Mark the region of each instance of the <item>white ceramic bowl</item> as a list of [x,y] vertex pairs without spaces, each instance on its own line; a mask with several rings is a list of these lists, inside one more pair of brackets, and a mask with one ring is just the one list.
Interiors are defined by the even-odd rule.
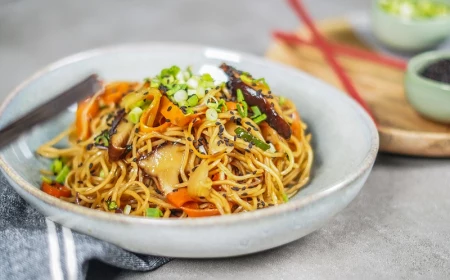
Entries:
[[195,71],[204,70],[218,76],[217,66],[222,62],[227,62],[258,77],[265,77],[275,93],[288,97],[294,101],[312,133],[315,158],[311,183],[285,205],[242,214],[216,217],[177,220],[169,220],[127,216],[102,212],[67,203],[46,194],[39,190],[39,169],[49,164],[34,154],[37,147],[54,136],[73,120],[74,114],[70,110],[50,122],[34,128],[0,153],[0,165],[3,172],[18,193],[39,211],[54,221],[75,230],[115,244],[133,252],[166,256],[202,258],[236,256],[266,250],[298,239],[318,229],[349,204],[362,187],[372,168],[378,149],[378,135],[374,124],[365,112],[353,101],[338,90],[292,68],[250,55],[208,47],[179,44],[152,43],[99,49],[77,54],[56,62],[40,71],[13,91],[0,108],[0,126],[39,103],[53,96],[88,73],[95,72],[107,80],[126,79],[138,80],[157,73],[164,67],[176,64],[183,67],[193,65]]

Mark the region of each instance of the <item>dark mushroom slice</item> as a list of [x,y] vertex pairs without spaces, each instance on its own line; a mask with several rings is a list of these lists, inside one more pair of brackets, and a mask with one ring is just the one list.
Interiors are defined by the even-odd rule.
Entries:
[[127,144],[130,136],[132,132],[134,126],[132,123],[125,119],[125,110],[119,110],[112,124],[110,131],[109,130],[110,142],[108,148],[108,154],[111,161],[116,161],[121,159],[125,156],[127,149]]
[[157,147],[149,153],[140,157],[138,160],[138,166],[147,174],[154,178],[157,183],[158,188],[165,196],[174,190],[174,185],[179,184],[179,177],[184,155],[184,146],[173,144],[164,144]]
[[288,139],[290,138],[292,133],[290,125],[286,121],[282,116],[281,110],[276,102],[274,102],[267,98],[261,90],[256,90],[250,86],[246,84],[239,78],[241,72],[230,66],[226,64],[222,64],[220,67],[227,75],[229,77],[229,81],[226,85],[235,97],[239,88],[242,92],[245,100],[250,106],[257,106],[263,113],[267,115],[267,123],[280,134],[283,138]]

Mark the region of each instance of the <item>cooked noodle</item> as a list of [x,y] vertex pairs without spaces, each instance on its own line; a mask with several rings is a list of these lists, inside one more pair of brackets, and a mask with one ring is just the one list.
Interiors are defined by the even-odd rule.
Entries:
[[[313,159],[313,153],[310,143],[311,135],[306,133],[307,126],[299,120],[300,130],[288,139],[283,138],[265,122],[258,124],[248,116],[244,118],[240,116],[237,110],[221,110],[215,120],[209,120],[206,115],[204,100],[213,97],[217,100],[236,100],[225,84],[210,90],[193,110],[196,116],[183,126],[171,124],[160,131],[142,132],[140,122],[135,124],[126,142],[128,151],[120,160],[111,160],[107,146],[94,144],[102,133],[111,130],[112,122],[122,108],[123,100],[120,107],[116,104],[110,104],[101,108],[99,112],[89,120],[89,137],[80,141],[79,128],[75,123],[36,151],[42,156],[54,159],[63,159],[70,171],[65,178],[64,185],[70,189],[70,195],[59,197],[64,200],[97,210],[122,213],[127,207],[131,215],[146,216],[149,208],[160,210],[163,218],[174,217],[188,217],[188,208],[203,210],[218,210],[219,215],[251,211],[284,203],[293,196],[308,182]],[[206,196],[191,197],[193,200],[182,206],[171,203],[162,187],[160,178],[171,175],[163,171],[159,176],[147,174],[140,165],[147,156],[151,157],[156,150],[161,149],[161,155],[165,156],[161,147],[176,147],[176,152],[182,155],[179,163],[172,154],[174,161],[170,166],[177,169],[170,174],[179,174],[177,178],[168,178],[178,182],[171,186],[173,194],[186,186],[192,196],[192,184],[189,179],[202,162],[207,165],[208,175]],[[239,126],[255,137],[264,141],[271,141],[270,149],[264,150],[240,137],[236,137],[234,130]],[[285,100],[280,106],[283,118],[291,127],[295,121],[296,108],[292,102]],[[151,90],[148,83],[138,85],[130,82],[125,91],[127,95],[137,94],[140,90]],[[66,148],[56,148],[55,145],[67,137],[69,144]],[[107,90],[124,82],[106,85]],[[281,104],[280,98],[275,96],[273,100]],[[97,96],[107,94],[104,88]],[[164,117],[159,123],[165,123]],[[208,215],[195,215],[190,216],[210,216]]]

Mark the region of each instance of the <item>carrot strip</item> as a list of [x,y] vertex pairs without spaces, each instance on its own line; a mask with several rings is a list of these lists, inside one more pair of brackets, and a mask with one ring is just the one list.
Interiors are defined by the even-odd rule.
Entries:
[[237,103],[235,102],[230,101],[226,102],[227,109],[230,111],[233,110],[237,110]]
[[188,216],[189,217],[203,217],[220,215],[220,213],[218,209],[214,207],[211,203],[210,208],[200,209],[199,210],[198,203],[194,202],[187,202],[184,207],[180,207]]
[[181,207],[186,203],[189,202],[193,202],[194,200],[193,198],[189,196],[187,189],[188,188],[179,188],[178,191],[167,194],[167,196],[166,196],[168,201],[175,206],[180,208]]
[[149,94],[149,98],[153,98],[151,103],[149,107],[144,111],[140,119],[140,128],[139,126],[140,131],[148,133],[155,131],[158,132],[162,132],[170,126],[170,123],[166,122],[162,124],[160,122],[156,123],[155,122],[156,118],[158,115],[158,111],[160,107],[161,101],[161,95],[159,92],[150,96]]
[[62,196],[63,197],[70,197],[71,195],[71,190],[65,186],[58,183],[56,183],[50,184],[46,182],[43,182],[41,188],[44,192],[50,195],[58,198]]
[[77,135],[79,140],[85,140],[89,138],[91,134],[90,127],[90,123],[91,119],[97,115],[100,110],[99,104],[97,100],[92,101],[90,97],[78,104],[76,115],[76,129]]
[[187,188],[179,188],[178,191],[167,194],[167,200],[172,204],[177,207],[182,209],[189,217],[205,217],[209,216],[220,215],[220,213],[218,209],[212,207],[204,209],[199,209],[198,204],[188,193]]
[[[392,67],[397,68],[401,70],[406,70],[407,64],[405,61],[387,56],[382,55],[374,52],[368,51],[362,49],[335,43],[329,42],[330,47],[338,54],[345,55],[351,57],[357,58]],[[309,41],[302,38],[295,34],[288,33],[280,31],[275,31],[273,34],[274,37],[285,42],[289,44],[306,45],[314,47],[318,47],[318,44],[315,42]]]
[[198,115],[193,114],[189,115],[185,115],[182,110],[165,96],[163,96],[161,100],[161,106],[160,113],[167,119],[172,123],[178,126],[182,127],[186,125],[193,119]]
[[301,139],[301,133],[302,129],[301,122],[298,112],[294,112],[293,115],[293,122],[291,126],[293,134],[297,139]]
[[299,17],[299,18],[303,20],[313,34],[314,39],[317,43],[329,64],[331,66],[345,88],[352,98],[360,104],[366,111],[372,119],[376,122],[376,121],[371,111],[365,101],[361,97],[353,85],[351,81],[337,61],[334,56],[334,51],[321,35],[303,5],[301,0],[288,0],[288,2],[294,10]]
[[106,85],[105,90],[103,94],[99,96],[99,99],[103,101],[106,104],[115,104],[119,102],[125,94],[126,94],[131,90],[137,85],[137,83],[131,82],[115,82],[117,83],[113,83]]

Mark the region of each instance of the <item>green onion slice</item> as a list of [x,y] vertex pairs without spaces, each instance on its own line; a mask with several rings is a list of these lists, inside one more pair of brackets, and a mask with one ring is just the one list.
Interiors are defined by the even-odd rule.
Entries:
[[235,129],[235,132],[237,136],[247,142],[251,143],[264,151],[268,150],[270,147],[270,145],[259,139],[254,136],[242,127],[239,127]]
[[158,208],[147,208],[146,211],[146,216],[149,217],[158,218],[163,216],[163,215],[162,211]]

